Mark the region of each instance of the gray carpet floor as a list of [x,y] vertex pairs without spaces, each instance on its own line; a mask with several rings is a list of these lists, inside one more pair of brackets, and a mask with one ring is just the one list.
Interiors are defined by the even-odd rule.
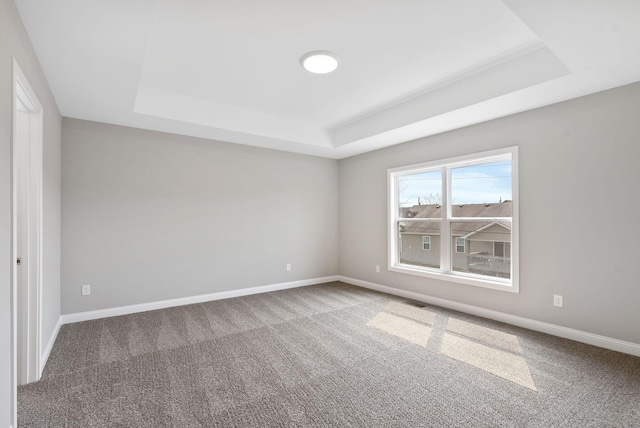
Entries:
[[458,427],[640,427],[640,358],[614,352],[340,283],[325,284],[66,325],[62,327],[41,381],[18,388],[19,427],[265,427],[269,426]]

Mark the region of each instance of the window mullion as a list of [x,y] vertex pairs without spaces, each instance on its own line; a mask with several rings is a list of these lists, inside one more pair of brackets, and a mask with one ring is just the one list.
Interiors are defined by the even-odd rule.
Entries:
[[451,250],[450,227],[450,219],[452,215],[451,204],[451,190],[450,182],[451,176],[451,171],[449,167],[442,167],[442,198],[443,204],[441,229],[440,244],[441,247],[440,262],[441,269],[445,272],[451,272]]
[[393,198],[394,202],[392,210],[389,214],[390,220],[390,238],[389,242],[391,242],[390,251],[388,255],[389,262],[389,266],[399,262],[400,258],[399,252],[401,244],[398,227],[400,219],[400,206],[399,197],[400,193],[398,177],[394,177],[393,182],[393,188],[389,190],[393,191]]

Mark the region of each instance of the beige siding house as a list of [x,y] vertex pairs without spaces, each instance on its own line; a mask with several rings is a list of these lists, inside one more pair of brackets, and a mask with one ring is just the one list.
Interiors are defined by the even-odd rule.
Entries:
[[[451,246],[453,270],[507,278],[510,276],[511,264],[511,223],[507,222],[485,221],[474,222],[452,222]],[[440,268],[440,251],[441,247],[440,222],[435,219],[441,218],[441,207],[437,204],[402,207],[402,217],[415,220],[399,223],[399,230],[401,245],[399,245],[399,260],[403,263],[414,265]],[[452,209],[454,217],[511,217],[512,209],[512,201],[506,201],[501,203],[456,205]],[[416,221],[423,218],[426,221]]]

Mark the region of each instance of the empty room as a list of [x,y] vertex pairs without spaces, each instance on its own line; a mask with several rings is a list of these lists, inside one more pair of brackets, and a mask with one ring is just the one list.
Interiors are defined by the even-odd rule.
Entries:
[[0,427],[640,427],[640,282],[638,278],[640,227],[640,2],[633,0],[426,0],[404,1],[1,0],[0,9]]

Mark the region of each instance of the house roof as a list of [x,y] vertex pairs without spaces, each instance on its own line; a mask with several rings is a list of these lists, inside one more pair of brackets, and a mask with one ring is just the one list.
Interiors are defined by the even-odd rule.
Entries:
[[[503,228],[509,232],[497,232],[498,233],[510,233],[511,228],[509,224],[502,222],[490,222],[492,223],[487,223],[483,226],[468,233],[460,237],[468,239],[472,236],[476,234],[481,232],[485,232],[489,231],[492,226],[497,226]],[[496,232],[488,232],[495,234]]]
[[[451,214],[455,217],[512,217],[512,201],[508,200],[501,203],[453,205]],[[428,205],[416,205],[402,208],[401,214],[405,217],[418,219],[419,218],[432,219],[441,218],[442,206],[435,204]],[[454,223],[453,236],[459,236],[468,235],[475,231],[486,228],[492,224],[497,224],[510,230],[510,224],[507,222],[479,221],[477,222],[460,222]],[[402,233],[411,234],[440,235],[440,222],[406,222]]]

